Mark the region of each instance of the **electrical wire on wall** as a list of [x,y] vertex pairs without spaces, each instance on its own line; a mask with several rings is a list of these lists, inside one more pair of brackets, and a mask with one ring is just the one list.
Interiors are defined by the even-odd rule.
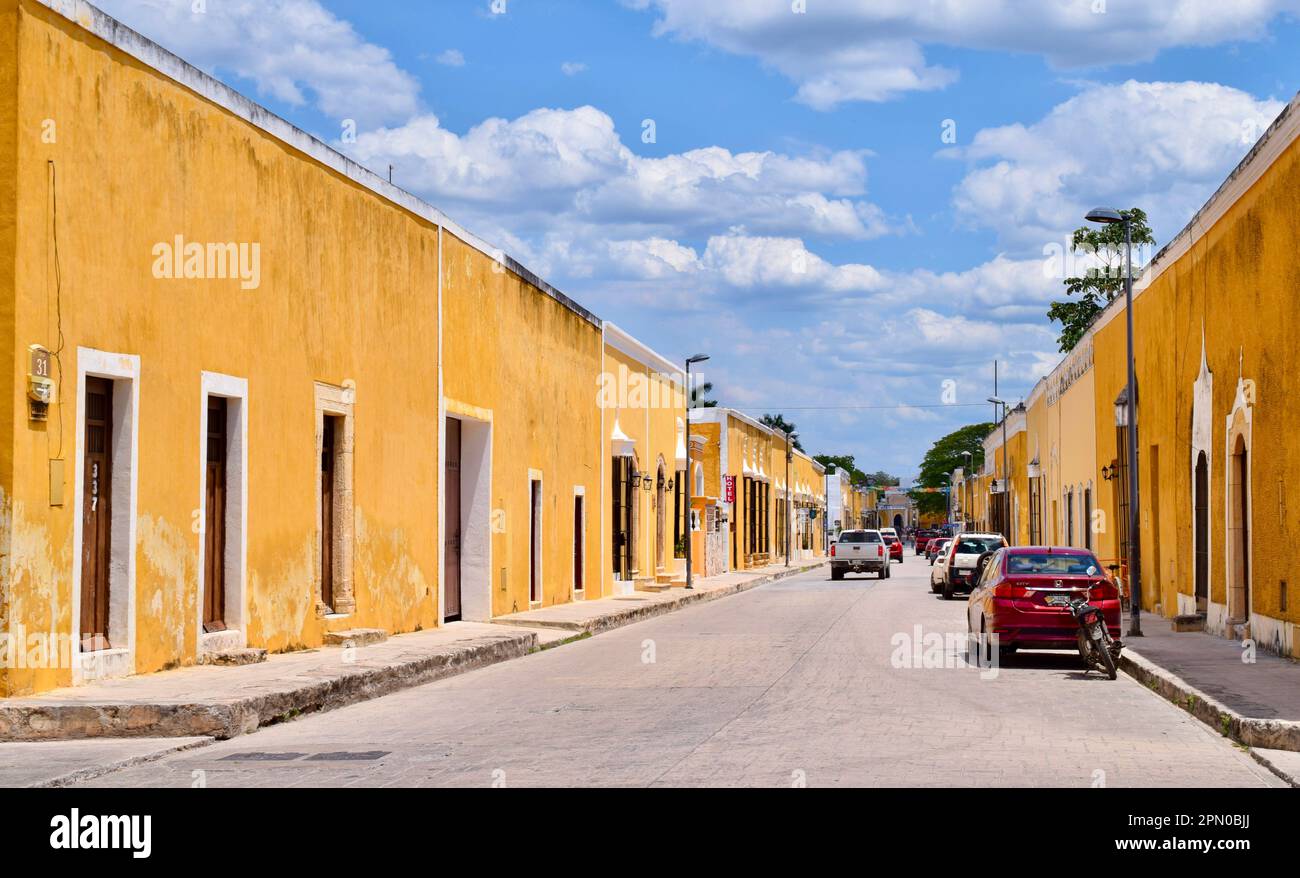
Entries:
[[[63,411],[64,407],[63,386],[64,373],[61,358],[65,345],[62,322],[62,282],[58,232],[58,213],[57,172],[55,160],[47,159],[51,205],[51,232],[54,262],[55,294],[56,345],[51,353],[57,371],[55,403],[58,411],[58,420],[57,453],[50,454],[49,440],[47,432],[47,457],[50,463],[63,460]],[[49,304],[47,299],[47,320],[49,309]]]

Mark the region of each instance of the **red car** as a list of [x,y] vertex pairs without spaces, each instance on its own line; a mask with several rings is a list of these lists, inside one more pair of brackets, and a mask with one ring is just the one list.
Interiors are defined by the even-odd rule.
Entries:
[[915,554],[920,555],[925,554],[931,541],[941,538],[944,535],[937,531],[926,530],[924,531],[918,531],[915,537]]
[[1120,639],[1121,610],[1120,595],[1114,582],[1091,552],[1083,549],[1055,547],[1010,547],[998,550],[988,562],[970,597],[968,608],[968,630],[971,634],[996,635],[999,652],[1006,656],[1020,649],[1077,649],[1078,625],[1068,606],[1070,598],[1083,597],[1102,610],[1111,637],[1118,643]]
[[903,558],[903,542],[896,537],[884,533],[883,537],[888,546],[889,555],[891,562],[896,559],[902,563]]

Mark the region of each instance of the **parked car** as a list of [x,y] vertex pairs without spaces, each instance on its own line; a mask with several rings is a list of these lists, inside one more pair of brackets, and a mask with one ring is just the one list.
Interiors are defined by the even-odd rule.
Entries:
[[957,590],[968,592],[973,589],[980,573],[980,558],[1008,546],[1001,534],[983,533],[964,533],[954,537],[945,563],[946,569],[943,582],[943,594],[946,599],[952,599]]
[[890,574],[889,557],[884,539],[878,530],[844,530],[830,548],[831,576],[833,580],[841,580],[846,573],[875,573],[878,579],[888,578]]
[[934,565],[941,551],[949,545],[953,540],[949,537],[934,538],[928,543],[927,550],[927,558],[930,564]]
[[947,573],[947,554],[951,544],[951,540],[944,540],[931,563],[930,585],[932,593],[939,593],[943,591],[945,577]]
[[901,563],[903,560],[903,543],[897,536],[893,536],[882,532],[882,536],[888,548],[889,557],[891,562],[896,559]]
[[987,564],[971,595],[968,607],[968,632],[986,636],[980,641],[987,645],[987,636],[996,634],[1000,651],[1007,655],[1019,649],[1078,649],[1079,625],[1070,606],[1072,600],[1082,598],[1101,610],[1108,631],[1118,653],[1121,621],[1120,593],[1115,583],[1092,552],[1084,549],[1060,547],[1016,547],[999,549]]

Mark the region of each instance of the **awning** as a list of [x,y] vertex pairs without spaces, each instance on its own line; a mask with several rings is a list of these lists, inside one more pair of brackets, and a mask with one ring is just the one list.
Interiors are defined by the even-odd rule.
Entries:
[[616,416],[612,433],[610,438],[612,457],[630,458],[635,456],[635,441],[625,434],[620,425]]

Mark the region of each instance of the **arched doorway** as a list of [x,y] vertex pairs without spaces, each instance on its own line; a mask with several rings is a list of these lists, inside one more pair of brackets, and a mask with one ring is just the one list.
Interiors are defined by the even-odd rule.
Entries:
[[1235,440],[1229,465],[1228,535],[1232,558],[1230,572],[1231,578],[1228,599],[1229,620],[1236,623],[1249,622],[1250,603],[1249,514],[1250,507],[1249,454],[1244,436],[1238,435]]
[[1198,613],[1205,613],[1208,607],[1209,587],[1209,490],[1208,459],[1205,452],[1199,452],[1194,477],[1195,596]]
[[893,519],[893,527],[901,536],[904,529],[905,529],[903,516],[900,514],[896,514]]
[[656,573],[663,571],[665,559],[664,547],[666,518],[666,479],[664,461],[660,459],[657,471],[655,487],[656,526],[655,533],[655,557]]

